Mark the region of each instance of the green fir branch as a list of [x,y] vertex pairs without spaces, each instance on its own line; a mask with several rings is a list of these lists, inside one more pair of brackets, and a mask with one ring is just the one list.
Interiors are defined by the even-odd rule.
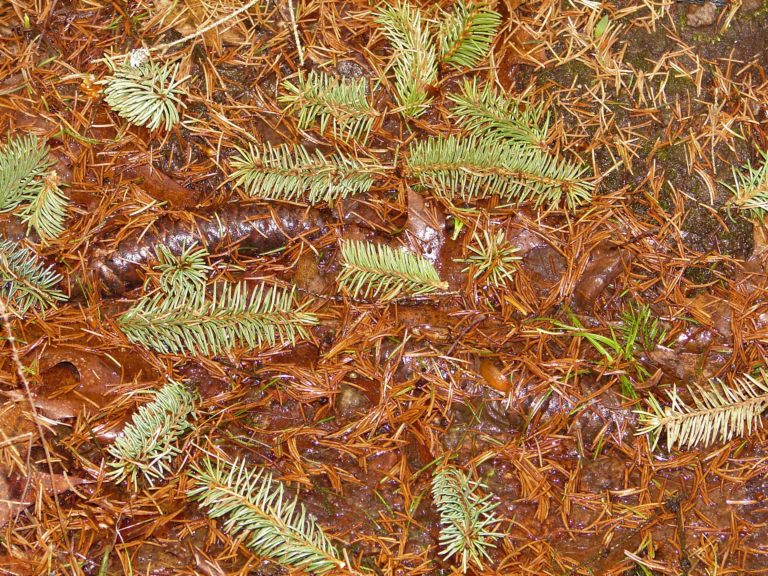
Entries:
[[496,138],[537,148],[543,148],[548,137],[550,121],[550,114],[543,114],[543,106],[531,106],[505,97],[487,84],[481,91],[476,80],[466,80],[463,85],[461,94],[452,94],[448,97],[457,105],[451,110],[460,123],[480,138]]
[[301,145],[281,145],[274,148],[269,144],[259,150],[250,145],[248,150],[238,149],[238,155],[232,161],[233,173],[229,176],[236,186],[242,186],[248,195],[268,199],[290,201],[301,199],[306,192],[309,203],[332,202],[348,196],[367,192],[373,184],[375,175],[383,170],[381,166],[344,156],[340,152],[327,157],[318,150],[311,152]]
[[107,476],[111,481],[119,482],[128,479],[133,486],[137,487],[140,476],[152,486],[157,480],[166,480],[172,473],[172,460],[182,452],[177,441],[193,427],[189,420],[195,418],[195,396],[180,383],[172,381],[155,393],[152,401],[140,407],[122,433],[108,450],[113,460],[107,464],[111,469]]
[[484,228],[482,236],[476,233],[473,236],[473,242],[467,247],[470,253],[467,258],[458,261],[469,264],[462,272],[471,272],[474,279],[496,287],[500,286],[512,278],[517,264],[522,258],[517,255],[518,249],[507,241],[503,230],[499,230],[495,234],[491,235],[488,230]]
[[650,434],[653,450],[656,446],[663,431],[666,435],[667,446],[670,450],[675,446],[692,448],[701,445],[706,447],[717,441],[726,442],[735,437],[744,437],[762,425],[761,415],[768,407],[768,384],[763,373],[759,380],[749,375],[745,375],[728,384],[713,378],[707,386],[696,385],[688,389],[694,405],[687,404],[681,399],[676,388],[667,392],[671,404],[663,408],[658,400],[651,394],[647,400],[648,410],[636,410],[641,427],[636,434]]
[[21,202],[34,200],[40,193],[44,185],[42,180],[53,163],[49,158],[49,147],[44,143],[40,143],[35,135],[26,135],[19,137],[11,137],[0,149],[0,212],[5,212],[15,209]]
[[768,151],[760,152],[761,158],[761,167],[754,167],[749,161],[741,170],[733,169],[734,185],[724,184],[734,194],[733,203],[740,209],[749,212],[752,217],[759,220],[763,220],[768,212]]
[[52,170],[43,180],[39,191],[20,212],[21,219],[27,223],[29,229],[35,230],[43,241],[58,237],[64,232],[69,200],[60,189],[57,172]]
[[427,92],[428,87],[437,82],[437,56],[427,27],[423,25],[420,11],[403,0],[398,0],[397,4],[384,6],[379,12],[377,21],[383,28],[394,50],[392,65],[394,71],[396,98],[404,117],[416,117],[423,113],[431,100]]
[[424,139],[412,147],[407,162],[408,175],[417,177],[423,187],[434,189],[438,195],[451,199],[458,196],[468,201],[476,197],[498,196],[507,201],[520,203],[531,200],[538,206],[545,204],[556,205],[562,200],[568,208],[572,209],[590,200],[593,184],[583,179],[586,169],[547,155],[542,152],[525,146],[504,143],[491,139],[472,136],[465,138],[451,136]]
[[447,560],[455,556],[460,557],[462,573],[466,573],[470,564],[474,564],[479,570],[483,570],[483,562],[490,559],[488,549],[495,548],[494,540],[504,535],[493,530],[500,522],[491,512],[497,505],[490,502],[490,495],[482,497],[477,494],[478,490],[487,488],[478,482],[470,480],[464,472],[453,466],[448,466],[436,472],[432,482],[432,493],[435,504],[440,514],[440,529],[439,540],[441,549],[439,554]]
[[309,338],[307,327],[317,323],[316,315],[304,310],[305,305],[296,307],[294,293],[263,286],[255,290],[249,290],[245,284],[223,284],[214,287],[213,295],[209,298],[204,294],[187,291],[145,297],[119,318],[117,324],[130,341],[161,353],[215,355],[239,346],[254,349],[283,343],[294,344],[297,340]]
[[355,297],[376,297],[382,300],[389,300],[404,292],[415,295],[427,294],[439,290],[447,289],[448,283],[441,281],[432,263],[420,256],[401,250],[395,250],[385,245],[350,240],[343,242],[341,247],[342,259],[342,269],[337,279],[341,288]]
[[155,268],[160,274],[159,283],[162,290],[167,294],[181,293],[187,291],[200,294],[204,291],[208,275],[213,269],[207,262],[208,251],[202,247],[197,248],[193,245],[184,247],[179,255],[173,254],[169,248],[163,244],[159,244],[156,249],[156,253],[159,263]]
[[155,130],[161,127],[168,131],[180,121],[178,108],[186,105],[179,99],[183,92],[179,87],[189,77],[177,78],[180,65],[167,63],[162,66],[154,62],[132,63],[126,60],[120,62],[118,58],[105,57],[104,60],[113,74],[98,82],[105,85],[104,98],[112,110],[135,126],[144,126],[151,130]]
[[299,129],[308,129],[317,121],[320,125],[320,132],[326,133],[330,127],[334,137],[347,141],[351,140],[364,141],[368,138],[377,114],[371,105],[366,94],[366,82],[364,78],[355,79],[339,78],[323,72],[312,71],[308,75],[300,74],[295,84],[285,80],[282,85],[288,93],[279,97],[278,100],[288,105],[288,109],[298,113]]
[[0,293],[11,312],[20,317],[34,307],[38,307],[43,310],[55,306],[56,302],[66,300],[66,296],[55,287],[63,280],[62,276],[55,272],[51,266],[46,267],[42,261],[35,253],[13,241],[0,241],[0,280],[3,284],[0,288]]
[[493,42],[501,22],[500,14],[490,9],[488,2],[478,2],[459,0],[454,6],[451,14],[445,14],[437,32],[438,52],[441,61],[458,69],[475,67],[480,61],[486,57]]
[[257,555],[270,559],[291,569],[320,574],[345,569],[345,562],[340,559],[339,553],[313,517],[307,513],[303,505],[298,502],[298,498],[288,499],[283,484],[277,481],[263,468],[253,469],[243,461],[230,463],[205,457],[191,469],[192,487],[188,493],[189,498],[199,502],[211,519],[221,519],[223,530],[232,537],[237,537]]

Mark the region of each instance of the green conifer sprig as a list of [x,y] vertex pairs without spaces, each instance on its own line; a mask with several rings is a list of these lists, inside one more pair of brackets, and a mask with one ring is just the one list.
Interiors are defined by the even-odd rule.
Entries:
[[478,482],[470,480],[464,472],[454,466],[448,466],[436,472],[432,482],[432,493],[435,504],[440,514],[440,528],[439,540],[441,549],[439,554],[447,560],[455,556],[460,557],[462,572],[466,573],[470,563],[474,564],[479,570],[483,570],[483,562],[489,559],[488,549],[496,547],[494,541],[503,534],[493,531],[500,521],[491,512],[497,506],[490,502],[490,495],[480,497],[477,492],[486,487]]
[[108,450],[113,459],[107,464],[111,469],[107,476],[111,481],[119,482],[128,479],[135,488],[140,477],[153,486],[156,481],[167,479],[172,472],[172,460],[181,452],[177,441],[193,427],[190,418],[195,419],[195,396],[180,383],[172,381],[155,393],[152,401],[140,407],[122,433]]
[[58,237],[66,230],[64,225],[67,215],[69,200],[60,189],[56,171],[51,171],[42,181],[42,185],[37,193],[21,211],[20,216],[23,221],[27,223],[29,228],[35,230],[43,241]]
[[161,127],[168,131],[180,121],[179,107],[186,107],[179,97],[184,93],[180,87],[188,77],[178,78],[179,65],[167,63],[160,65],[150,60],[134,66],[128,61],[106,56],[104,59],[112,74],[98,83],[105,85],[104,98],[112,110],[132,124],[146,127],[150,130],[155,130]]
[[260,150],[250,146],[248,150],[238,149],[238,155],[232,161],[233,172],[229,178],[238,186],[242,186],[249,195],[267,199],[291,201],[300,199],[306,194],[309,203],[330,202],[352,195],[366,192],[373,186],[375,175],[384,170],[381,166],[347,157],[339,153],[327,156],[318,150],[311,152],[301,145],[282,145],[275,147],[268,144]]
[[535,147],[541,148],[547,140],[550,122],[550,114],[543,114],[542,106],[527,106],[505,97],[488,85],[481,90],[476,80],[466,80],[463,85],[461,94],[452,94],[448,97],[457,105],[451,110],[460,123],[479,137],[488,138],[497,138]]
[[741,170],[733,169],[734,185],[725,184],[734,195],[733,202],[738,208],[749,212],[752,217],[762,220],[768,212],[768,151],[760,152],[761,158],[761,167],[754,167],[749,161]]
[[445,14],[437,32],[438,54],[442,61],[456,68],[473,68],[486,56],[495,37],[502,19],[499,14],[492,10],[487,2],[478,2],[459,0],[454,6],[451,14]]
[[32,200],[38,196],[43,187],[43,178],[48,172],[53,163],[49,158],[49,147],[44,143],[40,143],[35,135],[27,135],[19,137],[11,137],[0,149],[0,212],[6,212],[14,209],[23,202]]
[[284,343],[294,344],[299,339],[308,338],[308,327],[317,323],[316,315],[305,311],[305,305],[296,307],[294,293],[264,286],[250,291],[245,284],[224,284],[214,286],[213,295],[209,298],[203,293],[188,290],[144,297],[118,319],[117,324],[130,341],[162,353],[214,355],[240,347],[252,349]]
[[403,0],[398,0],[397,4],[384,6],[379,12],[377,21],[383,28],[394,50],[392,63],[395,80],[396,97],[404,117],[416,117],[423,113],[431,100],[426,89],[437,82],[437,56],[429,31],[423,23],[420,11]]
[[636,434],[650,434],[652,438],[652,448],[656,447],[662,431],[666,433],[667,445],[669,449],[676,445],[682,447],[708,446],[717,441],[727,442],[733,438],[747,435],[762,425],[761,415],[768,407],[768,384],[764,373],[759,380],[749,375],[745,375],[728,384],[713,378],[707,386],[694,385],[688,389],[693,399],[693,405],[686,404],[680,397],[676,388],[667,393],[671,404],[665,407],[651,394],[648,399],[648,410],[636,410],[641,426]]
[[300,74],[295,84],[287,80],[282,84],[287,93],[279,97],[280,101],[287,104],[289,109],[298,113],[299,129],[310,129],[315,122],[319,122],[321,132],[326,133],[330,127],[334,137],[347,141],[351,140],[366,141],[370,133],[377,113],[370,103],[366,94],[366,82],[364,78],[354,79],[339,78],[323,72],[313,71],[306,75]]
[[206,260],[208,253],[204,247],[185,246],[180,254],[173,254],[169,248],[163,244],[159,244],[156,249],[156,253],[159,263],[155,268],[160,274],[159,283],[161,288],[166,294],[173,293],[181,293],[185,291],[200,293],[204,291],[208,274],[213,270]]
[[206,457],[193,465],[190,475],[194,483],[187,495],[192,499],[198,501],[212,519],[221,519],[223,530],[231,536],[240,538],[246,546],[259,555],[270,559],[290,568],[311,573],[322,574],[343,569],[346,563],[339,558],[339,553],[313,517],[308,514],[297,498],[289,501],[282,483],[274,480],[264,468],[252,469],[243,462],[228,463]]
[[584,179],[586,168],[552,157],[530,147],[504,143],[489,138],[448,136],[421,140],[411,148],[407,164],[408,174],[417,178],[424,187],[434,189],[438,195],[451,199],[458,196],[466,200],[494,195],[511,202],[520,203],[531,200],[538,206],[545,204],[556,205],[562,200],[571,209],[590,200],[592,184]]
[[461,261],[469,265],[462,271],[467,272],[472,272],[474,278],[492,286],[500,286],[512,278],[517,264],[522,259],[517,254],[518,250],[507,241],[503,230],[499,230],[494,234],[490,234],[488,230],[484,229],[482,235],[475,233],[473,237],[473,242],[467,247],[470,253],[467,258]]
[[0,280],[2,284],[0,288],[0,294],[11,312],[18,316],[22,316],[35,306],[44,310],[53,306],[56,302],[66,300],[66,296],[54,287],[62,280],[62,276],[55,272],[51,266],[47,267],[35,253],[13,241],[0,241]]
[[341,288],[353,296],[376,297],[382,300],[389,300],[403,293],[418,295],[446,289],[448,284],[442,281],[432,263],[420,256],[409,252],[395,250],[385,245],[350,240],[343,242],[341,247],[342,259],[342,269],[337,279]]

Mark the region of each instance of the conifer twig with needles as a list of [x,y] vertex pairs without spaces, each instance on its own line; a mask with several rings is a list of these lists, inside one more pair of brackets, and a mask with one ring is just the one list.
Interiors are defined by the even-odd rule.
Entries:
[[160,243],[155,250],[159,263],[155,268],[160,274],[159,282],[161,288],[166,294],[173,293],[181,293],[185,291],[190,291],[201,294],[204,290],[208,274],[213,270],[207,262],[208,251],[203,247],[185,246],[178,255],[172,253],[166,245]]
[[740,171],[733,167],[734,185],[725,184],[733,194],[733,204],[740,209],[748,211],[753,218],[763,220],[768,212],[768,151],[760,152],[761,158],[761,167],[755,167],[749,162]]
[[663,407],[654,395],[648,396],[648,410],[636,410],[642,426],[636,434],[651,434],[653,449],[657,445],[661,432],[665,432],[668,449],[676,446],[692,448],[702,444],[705,448],[716,441],[727,442],[733,438],[746,435],[762,425],[761,415],[768,407],[768,385],[765,374],[761,374],[760,379],[747,375],[734,379],[730,385],[716,379],[711,379],[706,386],[696,385],[688,388],[693,400],[693,405],[686,404],[680,397],[676,387],[667,392],[671,405]]
[[282,483],[274,480],[264,468],[252,469],[243,461],[231,463],[206,456],[194,464],[190,473],[192,487],[188,492],[188,497],[199,502],[211,518],[221,520],[224,531],[231,536],[240,538],[246,546],[259,555],[273,560],[291,569],[320,574],[344,569],[346,565],[335,548],[316,521],[295,498],[289,501]]
[[118,483],[127,478],[135,488],[140,476],[152,485],[157,481],[167,479],[172,472],[171,465],[172,459],[180,453],[178,439],[193,428],[189,417],[194,418],[195,406],[195,396],[179,382],[171,381],[155,393],[152,401],[140,407],[122,433],[108,450],[113,459],[107,464],[112,470],[107,474],[107,478]]
[[421,295],[446,289],[449,285],[440,279],[438,274],[432,263],[420,256],[409,252],[395,250],[383,244],[375,244],[362,241],[346,240],[341,245],[342,267],[337,280],[340,287],[354,297],[376,297],[382,300],[391,300],[403,292],[415,295]]
[[38,196],[44,185],[43,179],[53,163],[49,158],[49,147],[44,143],[40,143],[34,134],[10,138],[0,149],[0,212],[6,212],[14,209],[25,201],[32,201]]
[[65,228],[64,223],[66,219],[69,200],[61,191],[57,173],[54,169],[42,181],[42,185],[39,191],[21,211],[20,215],[22,220],[27,223],[29,228],[35,230],[43,241],[60,236]]
[[374,182],[374,177],[384,169],[373,163],[347,157],[339,153],[327,156],[318,150],[311,152],[301,145],[282,145],[275,147],[268,144],[259,150],[252,146],[247,149],[238,149],[238,155],[232,159],[233,172],[229,178],[237,186],[242,186],[248,195],[268,199],[289,201],[300,200],[306,192],[309,203],[330,202],[369,191]]
[[420,11],[403,0],[398,0],[395,5],[386,5],[379,10],[377,21],[383,28],[394,50],[392,66],[394,71],[395,80],[396,98],[404,117],[416,117],[422,114],[431,100],[426,89],[437,82],[437,57],[428,28],[423,24]]
[[144,297],[118,319],[117,324],[130,341],[162,353],[214,355],[240,346],[252,349],[284,343],[292,344],[309,336],[307,328],[317,323],[316,315],[304,310],[307,305],[295,306],[294,291],[284,291],[263,285],[251,291],[245,284],[224,284],[214,286],[212,297],[208,297],[201,291],[197,292],[189,290]]
[[366,94],[366,82],[364,78],[355,79],[339,78],[323,72],[312,71],[308,75],[301,72],[294,83],[287,80],[281,84],[287,93],[277,99],[288,105],[288,109],[298,112],[299,129],[304,130],[309,128],[319,119],[320,131],[325,134],[330,126],[335,139],[367,141],[377,113],[371,105]]
[[458,0],[453,7],[452,12],[444,15],[437,32],[438,52],[440,60],[456,68],[473,68],[487,55],[502,19],[498,13],[490,9],[488,2],[475,2],[471,0]]
[[446,137],[432,137],[418,142],[411,147],[406,163],[406,174],[417,178],[425,188],[432,189],[440,196],[450,199],[458,196],[465,200],[470,200],[476,197],[498,196],[505,200],[520,203],[531,200],[538,206],[543,204],[556,205],[562,200],[570,210],[591,200],[592,183],[584,179],[586,168],[563,161],[526,146],[500,142],[494,139],[471,136],[465,138],[450,136]]
[[504,535],[493,530],[500,522],[491,512],[497,505],[490,503],[490,495],[482,497],[477,494],[478,490],[486,487],[478,482],[470,480],[464,472],[454,466],[446,466],[435,473],[432,482],[432,493],[435,504],[440,514],[440,531],[439,540],[441,549],[439,554],[447,560],[458,554],[460,558],[462,573],[466,573],[470,563],[475,565],[479,570],[483,570],[483,561],[489,559],[488,549],[495,547],[494,540]]
[[0,241],[0,280],[2,284],[0,288],[0,296],[6,301],[8,309],[15,315],[20,317],[36,306],[44,310],[53,306],[56,302],[66,300],[66,296],[55,287],[62,281],[62,276],[55,272],[51,266],[45,267],[44,262],[32,251],[11,240]]
[[517,254],[518,250],[507,241],[503,230],[499,230],[494,234],[490,234],[487,229],[483,229],[482,235],[475,232],[472,239],[472,243],[468,245],[469,255],[459,261],[469,264],[462,271],[473,273],[473,278],[492,286],[500,286],[507,280],[511,279],[514,273],[517,262],[522,259]]

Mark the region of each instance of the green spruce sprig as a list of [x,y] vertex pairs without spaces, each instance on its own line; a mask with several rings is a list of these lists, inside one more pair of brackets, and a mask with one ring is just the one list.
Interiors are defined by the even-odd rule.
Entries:
[[57,171],[52,171],[42,180],[42,184],[36,196],[32,197],[27,205],[23,207],[20,213],[21,219],[28,224],[28,228],[36,231],[43,242],[61,235],[65,229],[64,223],[67,217],[67,211],[69,200],[60,189]]
[[317,323],[316,315],[304,310],[306,305],[296,306],[294,293],[263,286],[251,291],[245,284],[225,284],[215,286],[210,298],[203,293],[186,290],[144,297],[118,319],[117,324],[130,341],[162,353],[214,355],[240,347],[252,349],[286,343],[293,345],[299,339],[309,338],[308,327]]
[[396,98],[404,117],[416,117],[422,114],[431,100],[426,89],[437,82],[437,56],[429,31],[423,23],[420,11],[403,0],[398,0],[397,4],[384,6],[379,10],[377,21],[382,27],[394,50],[392,64],[395,80]]
[[155,393],[152,401],[140,407],[122,433],[108,450],[113,459],[107,464],[111,469],[107,476],[111,481],[120,482],[126,479],[136,488],[140,477],[152,485],[159,480],[167,480],[172,473],[172,461],[181,451],[177,441],[193,427],[190,418],[195,419],[195,396],[181,383],[171,381]]
[[761,167],[755,167],[749,162],[740,170],[733,168],[734,185],[725,184],[734,195],[733,202],[737,207],[750,213],[753,218],[763,220],[768,212],[768,151],[760,152],[761,158]]
[[433,138],[420,141],[411,148],[407,163],[407,174],[417,177],[423,187],[433,189],[440,196],[450,199],[457,197],[467,200],[495,195],[509,202],[521,203],[531,199],[537,207],[544,204],[557,205],[561,200],[571,209],[589,201],[591,197],[592,183],[584,179],[586,168],[559,160],[540,151],[519,144],[503,143],[491,138],[449,136]]
[[321,133],[327,133],[329,126],[336,139],[366,141],[370,133],[377,113],[371,105],[366,94],[366,82],[364,78],[355,79],[339,78],[323,72],[312,71],[308,74],[301,73],[295,82],[284,81],[282,85],[288,94],[280,96],[278,100],[288,105],[288,109],[298,113],[299,129],[305,130],[312,127],[315,122],[319,122]]
[[469,479],[464,472],[453,466],[446,466],[434,474],[432,485],[432,493],[435,504],[440,514],[440,528],[439,540],[441,549],[439,554],[447,560],[455,556],[460,558],[462,572],[466,573],[470,564],[474,564],[479,570],[483,570],[483,561],[490,559],[488,549],[495,548],[494,540],[504,535],[493,530],[500,522],[491,512],[497,506],[490,502],[490,494],[482,497],[477,493],[486,486]]
[[675,446],[694,448],[699,445],[706,447],[717,441],[727,442],[733,438],[745,436],[762,425],[761,415],[768,407],[768,384],[763,373],[759,380],[747,374],[729,384],[713,378],[706,386],[696,385],[688,388],[694,405],[684,403],[676,388],[667,392],[670,404],[664,408],[657,398],[650,394],[647,400],[648,410],[636,410],[641,426],[636,434],[651,434],[652,448],[656,447],[663,431],[666,435],[668,450]]
[[34,134],[10,138],[0,149],[0,212],[6,212],[14,209],[23,202],[32,200],[38,196],[43,187],[43,180],[53,163],[49,158],[49,147],[44,143],[40,143]]
[[468,247],[470,254],[460,261],[469,264],[462,271],[472,273],[474,279],[492,286],[500,286],[513,277],[517,263],[522,259],[517,254],[518,250],[507,241],[503,230],[499,230],[494,234],[490,234],[488,230],[484,229],[482,235],[475,233],[473,237],[473,241]]
[[181,87],[188,77],[178,78],[179,64],[168,63],[161,65],[150,60],[139,63],[107,56],[104,59],[112,74],[99,82],[105,85],[104,98],[108,105],[120,116],[136,126],[146,126],[150,131],[162,127],[168,131],[180,121],[179,107],[186,107],[179,97],[184,93]]
[[56,302],[66,300],[66,296],[54,287],[64,279],[49,266],[47,267],[35,253],[13,241],[5,240],[0,243],[0,293],[11,312],[20,317],[34,307],[38,307],[44,310],[54,306]]
[[463,68],[473,68],[487,55],[497,33],[501,20],[501,16],[490,8],[488,2],[478,2],[458,0],[454,6],[452,12],[444,15],[437,32],[438,52],[441,61],[458,69]]
[[465,80],[460,94],[452,94],[447,97],[457,105],[451,110],[459,123],[479,137],[488,138],[496,138],[526,145],[537,148],[542,148],[547,140],[549,131],[550,115],[543,113],[542,106],[532,106],[507,98],[488,85],[481,89],[476,81]]
[[342,261],[342,268],[337,280],[341,288],[353,296],[374,297],[384,300],[389,300],[403,293],[415,295],[427,294],[439,290],[447,289],[448,283],[441,281],[432,263],[422,257],[412,253],[400,250],[395,250],[385,245],[349,240],[343,242],[341,247]]
[[295,498],[291,500],[286,496],[283,484],[277,481],[263,468],[253,469],[243,461],[230,464],[221,460],[204,457],[192,467],[190,474],[193,484],[188,493],[189,498],[198,501],[212,519],[221,519],[223,530],[231,536],[239,538],[255,553],[292,569],[312,573],[323,574],[345,568],[345,562],[340,559],[338,551],[315,520]]
[[206,260],[208,253],[204,247],[185,246],[179,255],[173,254],[169,248],[163,244],[159,244],[156,249],[156,253],[159,263],[154,268],[160,272],[159,283],[162,290],[167,294],[189,291],[195,293],[200,293],[204,291],[208,275],[213,270]]
[[311,152],[301,145],[282,145],[275,147],[268,144],[259,150],[250,145],[248,149],[238,149],[238,155],[232,159],[233,173],[229,176],[236,186],[242,186],[248,195],[268,199],[290,201],[302,199],[306,193],[309,203],[331,202],[348,196],[367,192],[374,183],[375,176],[384,169],[380,166],[369,162],[347,157],[339,153],[327,156],[318,150]]

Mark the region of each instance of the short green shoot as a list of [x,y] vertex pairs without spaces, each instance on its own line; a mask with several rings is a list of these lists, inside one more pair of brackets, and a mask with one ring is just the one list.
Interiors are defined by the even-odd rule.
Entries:
[[449,14],[445,14],[437,32],[438,52],[441,61],[458,69],[463,68],[473,68],[486,57],[493,42],[501,22],[501,16],[489,7],[489,3],[458,0]]
[[486,489],[484,485],[469,479],[464,472],[454,466],[448,466],[437,471],[432,482],[432,493],[435,504],[440,514],[440,528],[439,540],[441,549],[439,554],[447,560],[455,556],[460,558],[462,572],[466,573],[471,563],[479,570],[483,570],[483,562],[489,559],[488,548],[495,548],[494,540],[504,535],[494,531],[499,521],[491,512],[497,506],[491,503],[489,495],[482,497],[478,495],[479,490]]
[[301,72],[295,83],[286,80],[282,85],[288,94],[280,96],[278,100],[288,105],[288,109],[298,113],[299,129],[304,130],[312,127],[315,122],[319,122],[320,133],[327,133],[329,128],[335,138],[346,140],[354,140],[364,142],[368,138],[377,114],[371,105],[366,94],[366,82],[364,78],[354,79],[339,78],[323,72],[313,71],[306,75]]
[[382,27],[393,49],[392,64],[395,80],[396,97],[402,113],[407,118],[419,116],[425,111],[432,98],[428,95],[428,88],[437,83],[437,56],[428,29],[423,23],[420,11],[403,0],[397,0],[396,4],[380,9],[377,20]]
[[107,465],[112,469],[107,476],[112,481],[119,482],[128,479],[135,489],[141,477],[152,486],[158,481],[167,480],[175,474],[172,467],[173,459],[181,453],[178,443],[181,437],[193,428],[190,418],[195,419],[195,396],[180,383],[172,381],[155,393],[152,401],[140,407],[122,433],[108,450],[113,459]]
[[383,300],[389,300],[403,293],[419,295],[447,289],[448,283],[441,281],[432,263],[420,256],[403,250],[396,250],[385,245],[349,240],[343,242],[341,249],[342,255],[342,269],[337,279],[340,287],[354,297],[362,296],[366,298],[373,297]]
[[238,148],[238,154],[232,161],[233,173],[229,176],[236,186],[242,186],[248,195],[273,200],[294,201],[302,199],[306,192],[309,203],[332,202],[349,196],[367,192],[373,184],[375,176],[383,170],[381,166],[347,157],[339,153],[326,156],[318,150],[311,152],[301,145],[282,145],[274,147],[268,144],[260,150],[250,146],[247,150]]
[[755,219],[763,220],[768,212],[768,151],[761,152],[761,167],[754,167],[748,162],[741,170],[733,169],[734,185],[726,185],[734,195],[733,202],[738,208],[747,211]]
[[254,553],[279,563],[290,569],[308,573],[323,574],[343,569],[345,565],[338,551],[312,516],[308,514],[297,498],[289,499],[282,483],[277,481],[263,468],[251,468],[244,461],[231,463],[205,456],[191,468],[192,486],[188,493],[189,498],[198,502],[206,510],[209,517],[221,520],[223,530],[231,537],[240,539]]
[[475,232],[471,244],[467,247],[470,253],[467,258],[459,261],[469,264],[462,271],[470,273],[475,280],[497,288],[507,281],[512,279],[517,263],[522,259],[517,254],[518,250],[507,241],[503,230],[499,230],[494,234],[490,234],[486,228],[481,235]]
[[184,93],[180,87],[188,77],[178,78],[179,65],[166,63],[162,66],[150,60],[140,63],[107,56],[104,59],[112,74],[99,82],[105,85],[104,98],[112,110],[135,126],[143,126],[153,131],[161,127],[168,131],[180,121],[179,107],[186,107],[179,97]]
[[169,248],[163,244],[159,244],[156,249],[156,253],[159,263],[155,268],[160,273],[159,282],[161,289],[167,294],[181,293],[187,291],[195,293],[200,293],[204,291],[207,279],[213,268],[206,261],[208,254],[206,249],[201,247],[197,248],[193,245],[184,247],[179,255],[173,254]]
[[0,293],[10,311],[15,315],[21,317],[34,307],[38,307],[43,310],[55,306],[56,302],[63,301],[68,298],[55,287],[63,280],[62,276],[54,271],[51,266],[46,267],[44,263],[35,253],[13,241],[0,241],[0,279],[2,283]]

